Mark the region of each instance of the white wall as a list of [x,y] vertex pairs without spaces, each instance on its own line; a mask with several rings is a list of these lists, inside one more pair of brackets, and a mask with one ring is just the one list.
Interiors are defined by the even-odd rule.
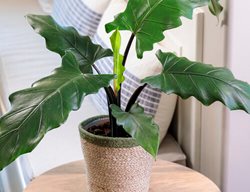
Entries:
[[[250,115],[240,111],[236,111],[234,112],[228,112],[227,115],[226,136],[224,166],[224,192],[250,192],[250,123]],[[228,62],[236,77],[241,79],[250,83],[250,63],[249,59],[250,55],[250,27],[249,23],[250,15],[250,1],[242,0],[231,0],[229,10],[229,39]]]

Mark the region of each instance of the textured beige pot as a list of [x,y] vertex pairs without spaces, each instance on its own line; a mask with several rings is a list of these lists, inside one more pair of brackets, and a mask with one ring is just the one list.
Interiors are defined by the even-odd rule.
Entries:
[[83,122],[80,126],[80,130],[81,140],[85,162],[86,162],[87,179],[89,192],[148,192],[153,159],[146,151],[136,144],[135,140],[131,138],[114,138],[99,136],[90,133],[85,130],[93,125],[101,124],[109,120],[108,119],[107,116],[99,116],[97,117],[91,118]]

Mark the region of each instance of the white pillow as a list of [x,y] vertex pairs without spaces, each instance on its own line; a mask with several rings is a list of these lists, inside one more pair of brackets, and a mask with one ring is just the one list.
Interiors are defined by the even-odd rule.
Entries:
[[[140,80],[148,76],[157,74],[161,72],[162,66],[156,58],[155,53],[159,48],[166,51],[172,51],[167,49],[167,48],[159,44],[156,44],[153,51],[144,53],[144,58],[141,60],[137,59],[136,55],[135,46],[135,40],[130,51],[126,66],[127,69],[125,73],[124,73],[126,80],[123,84],[122,91],[122,97],[121,102],[122,108],[125,108],[129,97],[131,96],[134,91],[140,84]],[[153,116],[155,121],[160,127],[160,137],[161,141],[162,141],[167,132],[169,126],[173,116],[176,104],[177,98],[175,95],[167,95],[162,93],[158,90],[147,86],[143,91],[139,97],[139,104],[144,107],[145,113],[149,114]],[[126,8],[126,2],[123,0],[112,0],[103,16],[94,39],[97,43],[103,45],[101,46],[111,48],[109,38],[110,34],[107,34],[105,31],[104,25],[109,22],[113,20],[115,15],[122,11]],[[101,60],[96,63],[102,73],[112,73],[112,58],[106,58]],[[105,93],[102,89],[96,96],[93,96],[93,99],[102,110],[107,112],[107,109]],[[122,53],[124,52],[126,44],[130,36],[131,32],[127,32],[121,31],[122,35]]]
[[52,17],[62,26],[72,26],[77,29],[80,34],[85,35],[93,36],[95,33],[98,26],[103,13],[107,6],[110,0],[54,0],[53,3]]
[[53,0],[38,0],[39,3],[43,11],[47,13],[51,13],[52,12],[52,8]]
[[107,7],[110,1],[111,0],[82,0],[82,2],[86,4],[90,9],[98,13],[103,14]]

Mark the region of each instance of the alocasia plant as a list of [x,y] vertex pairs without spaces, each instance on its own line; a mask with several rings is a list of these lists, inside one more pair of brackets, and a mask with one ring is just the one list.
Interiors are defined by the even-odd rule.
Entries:
[[[53,74],[38,81],[30,88],[13,93],[10,97],[12,108],[9,112],[0,118],[0,170],[9,164],[22,154],[32,151],[48,131],[57,127],[66,121],[70,111],[77,110],[80,106],[84,97],[97,92],[100,88],[104,88],[107,96],[112,137],[125,137],[129,134],[140,145],[153,156],[157,155],[159,144],[159,129],[151,117],[145,114],[143,109],[136,101],[142,90],[148,85],[155,87],[169,94],[176,94],[183,98],[193,96],[206,106],[216,101],[220,101],[232,110],[239,109],[250,113],[250,85],[236,79],[228,69],[215,67],[201,63],[190,61],[185,58],[180,58],[172,53],[166,53],[160,50],[155,54],[164,68],[160,74],[142,79],[142,85],[133,93],[124,112],[120,107],[121,90],[124,79],[123,74],[130,48],[134,39],[136,40],[136,50],[138,58],[143,58],[143,52],[152,50],[153,44],[164,39],[164,31],[181,26],[181,17],[192,18],[193,10],[198,7],[208,6],[212,14],[218,17],[223,8],[217,0],[130,0],[125,11],[121,13],[110,23],[106,25],[106,32],[114,31],[110,38],[112,50],[104,49],[99,45],[94,45],[89,37],[79,35],[77,31],[71,27],[61,27],[49,16],[29,15],[27,18],[32,27],[42,36],[46,39],[46,44],[48,49],[59,54],[62,58],[62,65],[55,70]],[[103,57],[114,57],[114,74],[100,74],[95,62]],[[126,47],[124,55],[120,54],[121,38],[119,30],[131,30],[131,37]],[[114,86],[109,85],[113,79]]]

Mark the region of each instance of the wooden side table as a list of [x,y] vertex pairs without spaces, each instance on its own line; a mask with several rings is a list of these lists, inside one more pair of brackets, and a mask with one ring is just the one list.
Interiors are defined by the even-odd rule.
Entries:
[[[199,173],[187,168],[174,163],[159,160],[154,164],[151,179],[150,192],[221,192],[218,188],[214,183],[204,176]],[[34,179],[26,189],[25,192],[87,192],[86,187],[86,177],[84,173],[84,161],[76,161],[78,162],[69,163],[53,169]]]

